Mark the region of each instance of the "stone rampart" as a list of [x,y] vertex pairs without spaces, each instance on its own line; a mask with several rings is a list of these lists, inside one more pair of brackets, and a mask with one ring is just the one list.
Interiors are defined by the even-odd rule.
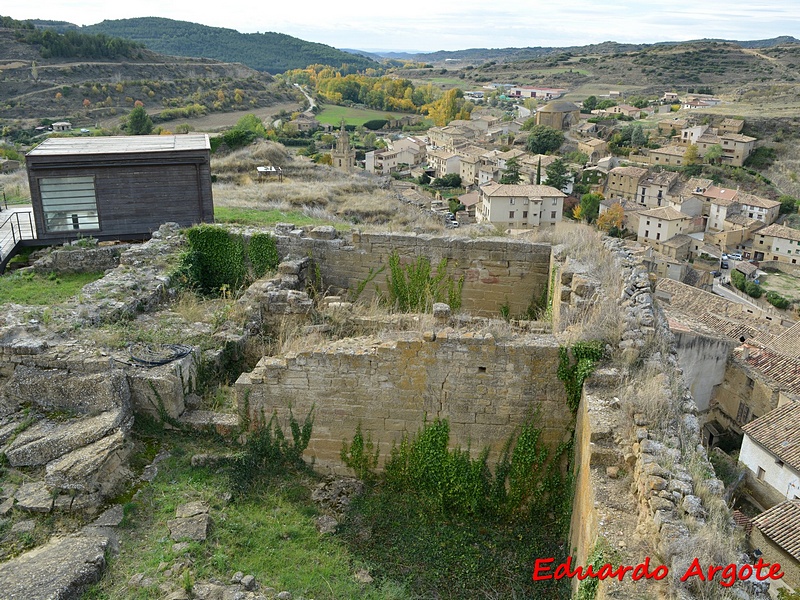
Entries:
[[393,443],[399,442],[404,432],[414,435],[426,419],[445,418],[450,422],[452,444],[470,448],[475,456],[487,445],[496,453],[516,427],[537,410],[545,444],[552,446],[568,438],[572,416],[567,406],[563,384],[557,378],[559,355],[557,341],[551,336],[531,336],[506,342],[497,341],[489,334],[458,333],[450,328],[435,332],[396,334],[386,342],[376,338],[353,338],[313,351],[291,354],[281,358],[264,357],[252,372],[241,375],[236,384],[239,408],[254,423],[277,412],[284,425],[290,404],[296,418],[301,419],[314,407],[315,421],[307,456],[315,456],[317,465],[333,469],[341,466],[339,456],[343,441],[351,441],[358,425],[380,448],[382,457],[388,455]]
[[547,290],[551,248],[549,244],[540,244],[502,238],[480,238],[476,239],[407,234],[353,232],[342,237],[331,227],[319,227],[309,232],[286,225],[279,225],[276,230],[278,248],[281,255],[309,256],[319,265],[323,288],[356,290],[359,285],[385,266],[364,288],[364,294],[375,294],[376,285],[385,294],[389,256],[397,251],[403,263],[413,262],[419,256],[428,257],[434,269],[443,258],[448,259],[448,274],[455,280],[464,275],[462,309],[472,314],[497,317],[503,304],[508,303],[511,315],[525,314],[532,302],[540,303]]

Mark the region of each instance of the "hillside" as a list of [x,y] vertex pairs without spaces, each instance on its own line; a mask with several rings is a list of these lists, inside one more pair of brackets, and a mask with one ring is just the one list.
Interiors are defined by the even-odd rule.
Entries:
[[660,47],[682,46],[688,44],[722,43],[750,49],[759,49],[800,43],[796,38],[789,36],[761,40],[742,41],[732,40],[708,39],[683,42],[659,42],[651,44],[626,44],[610,41],[582,46],[560,47],[491,48],[476,48],[453,51],[442,51],[426,53],[379,53],[382,57],[401,58],[423,62],[438,63],[460,61],[466,64],[475,64],[486,61],[511,62],[567,53],[574,55],[610,55],[651,50]]
[[41,45],[26,43],[19,39],[14,29],[0,28],[0,57],[15,57],[11,59],[0,59],[0,75],[3,79],[3,95],[0,101],[0,120],[15,121],[22,127],[37,125],[43,120],[69,120],[78,128],[100,123],[113,127],[139,100],[157,122],[167,122],[216,112],[247,111],[288,102],[300,104],[302,97],[294,88],[274,80],[270,75],[239,64],[231,64],[205,59],[191,59],[166,56],[144,49],[137,50],[135,56],[115,59],[102,59],[55,56],[44,58]]
[[347,53],[323,44],[308,42],[288,35],[270,32],[246,34],[233,30],[162,18],[148,17],[118,20],[107,20],[97,24],[80,28],[82,32],[104,34],[140,42],[153,51],[176,56],[204,57],[229,62],[239,62],[254,69],[274,74],[297,68],[304,68],[312,64],[325,64],[340,68],[345,62],[357,70],[378,66],[375,62],[365,57]]

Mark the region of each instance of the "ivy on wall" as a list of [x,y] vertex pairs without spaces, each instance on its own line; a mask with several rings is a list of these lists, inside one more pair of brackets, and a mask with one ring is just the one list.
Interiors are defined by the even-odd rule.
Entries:
[[574,363],[570,357],[570,349],[563,347],[558,348],[560,359],[557,374],[558,378],[564,383],[567,395],[567,403],[574,415],[577,411],[581,400],[583,384],[586,378],[593,372],[596,362],[602,359],[604,354],[604,347],[602,341],[595,340],[586,342],[577,342],[570,348]]
[[247,244],[241,234],[233,233],[222,227],[214,225],[202,224],[185,230],[190,249],[182,257],[179,273],[186,285],[198,288],[203,294],[215,294],[233,291],[275,269],[280,261],[274,238],[270,234],[255,233]]

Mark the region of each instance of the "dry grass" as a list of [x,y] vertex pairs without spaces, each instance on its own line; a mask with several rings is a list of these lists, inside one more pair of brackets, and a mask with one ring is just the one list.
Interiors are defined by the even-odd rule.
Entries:
[[243,173],[256,173],[257,166],[275,166],[284,167],[291,162],[291,155],[283,145],[270,141],[262,140],[250,146],[232,152],[223,156],[215,156],[211,162],[212,172],[216,174]]
[[29,183],[26,170],[22,168],[10,173],[0,173],[0,190],[2,190],[6,200],[9,204],[16,203],[30,203],[30,196]]

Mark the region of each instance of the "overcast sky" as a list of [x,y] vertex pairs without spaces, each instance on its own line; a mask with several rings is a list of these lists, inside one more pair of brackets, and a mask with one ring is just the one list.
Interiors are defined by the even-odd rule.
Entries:
[[618,0],[609,3],[598,0],[525,0],[498,4],[485,0],[405,0],[390,2],[311,0],[294,2],[233,0],[219,2],[175,0],[140,0],[121,2],[102,0],[41,0],[30,3],[17,3],[0,10],[0,14],[19,19],[63,20],[80,25],[94,24],[103,20],[155,16],[235,29],[243,33],[273,31],[342,48],[424,51],[537,46],[572,46],[608,41],[645,43],[710,38],[752,40],[787,35],[800,36],[800,9],[796,0],[723,0],[686,3],[672,1]]

